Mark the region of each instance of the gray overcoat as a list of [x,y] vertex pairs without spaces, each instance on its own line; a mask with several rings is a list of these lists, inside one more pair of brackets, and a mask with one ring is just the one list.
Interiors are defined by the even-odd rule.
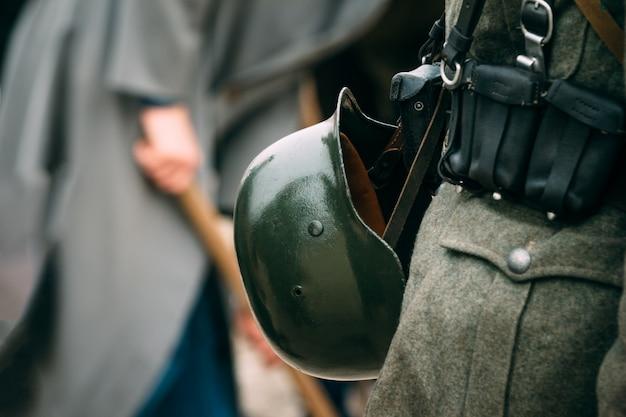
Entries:
[[[202,139],[210,138],[215,121],[203,119],[210,111],[206,97],[228,78],[232,86],[278,79],[307,65],[318,55],[338,46],[375,19],[386,3],[381,0],[330,1],[283,1],[133,0],[31,0],[13,39],[5,75],[0,116],[0,262],[27,258],[23,279],[36,278],[37,291],[27,313],[5,343],[0,354],[0,415],[120,417],[132,416],[147,397],[178,338],[205,268],[205,257],[173,200],[157,192],[142,176],[132,157],[132,145],[139,137],[137,96],[176,98],[192,102]],[[231,116],[244,114],[246,106],[263,95],[256,90],[248,99],[228,104]],[[205,171],[200,180],[213,183]],[[203,143],[209,162],[211,149]]]
[[[34,251],[33,266],[35,276],[47,276],[52,262],[56,271],[51,288],[41,298],[54,301],[47,322],[34,319],[21,324],[26,328],[10,337],[3,350],[3,409],[0,414],[43,416],[130,416],[149,393],[180,332],[205,267],[205,257],[173,201],[158,192],[144,180],[132,157],[132,145],[141,135],[138,124],[138,95],[190,100],[195,86],[209,4],[207,0],[180,1],[164,0],[37,0],[29,3],[14,38],[5,75],[0,122],[0,233],[3,252],[13,252],[26,246]],[[18,365],[22,350],[15,344],[30,343],[44,331],[53,329],[44,352],[34,358],[28,382],[24,367],[12,373],[6,371]],[[28,411],[16,402],[27,401]],[[11,390],[21,383],[26,390]],[[21,333],[32,341],[19,341]]]

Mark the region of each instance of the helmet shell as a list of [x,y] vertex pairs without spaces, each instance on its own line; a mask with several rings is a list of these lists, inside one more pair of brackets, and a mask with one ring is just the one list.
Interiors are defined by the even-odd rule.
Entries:
[[376,379],[397,325],[405,280],[401,265],[393,249],[363,222],[353,204],[346,178],[339,133],[343,133],[342,120],[350,126],[350,133],[389,137],[395,127],[371,120],[361,112],[349,90],[345,89],[340,94],[337,111],[328,120],[289,135],[270,146],[254,159],[243,178],[235,209],[235,238],[237,253],[245,288],[254,314],[270,344],[284,361],[303,372],[322,378],[342,380]]

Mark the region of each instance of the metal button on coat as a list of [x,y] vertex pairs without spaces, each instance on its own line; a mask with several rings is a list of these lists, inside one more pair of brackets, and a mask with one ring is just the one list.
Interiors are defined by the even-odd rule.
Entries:
[[510,270],[514,273],[518,274],[522,274],[528,270],[531,264],[531,256],[529,252],[525,249],[521,248],[517,248],[511,251],[507,259],[507,265]]

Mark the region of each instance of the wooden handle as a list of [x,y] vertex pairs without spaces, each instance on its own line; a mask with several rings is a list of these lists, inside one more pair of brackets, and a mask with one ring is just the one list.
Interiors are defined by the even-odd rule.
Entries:
[[320,385],[319,382],[311,377],[300,372],[296,369],[285,364],[284,367],[297,387],[308,410],[313,417],[339,417],[337,410],[328,397],[326,393]]
[[[241,306],[249,306],[243,286],[235,252],[231,245],[220,232],[219,219],[219,213],[216,208],[204,195],[197,184],[192,184],[189,189],[179,195],[179,200],[184,212],[196,231],[203,245],[217,267],[227,287]],[[338,413],[325,392],[316,380],[287,365],[283,364],[300,393],[306,406],[312,417],[338,417]]]
[[241,281],[241,277],[236,257],[228,242],[224,238],[219,227],[220,214],[216,208],[203,194],[197,184],[192,184],[186,191],[179,195],[179,200],[185,214],[197,233],[205,249],[217,267],[229,291],[236,299],[239,305],[244,306],[248,303]]

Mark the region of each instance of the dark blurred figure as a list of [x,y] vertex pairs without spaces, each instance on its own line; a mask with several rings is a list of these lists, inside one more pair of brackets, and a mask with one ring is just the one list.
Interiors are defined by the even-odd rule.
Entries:
[[313,67],[323,119],[329,117],[335,110],[337,97],[341,87],[348,86],[355,95],[363,111],[371,117],[390,123],[396,122],[398,115],[389,98],[390,79],[398,72],[412,70],[418,66],[418,51],[425,39],[432,24],[443,12],[443,0],[416,1],[406,0],[391,0],[379,20],[361,35],[356,37],[353,42],[322,60]]

